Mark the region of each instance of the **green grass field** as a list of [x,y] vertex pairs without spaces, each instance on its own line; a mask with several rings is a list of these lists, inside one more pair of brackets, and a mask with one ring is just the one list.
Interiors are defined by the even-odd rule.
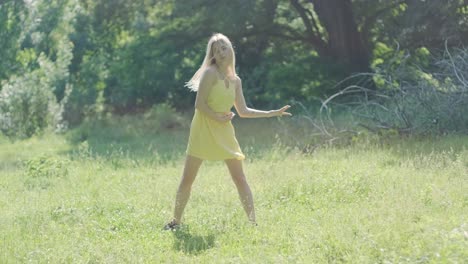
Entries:
[[192,196],[186,209],[183,228],[175,232],[162,230],[163,225],[171,218],[175,193],[181,175],[188,132],[187,126],[174,129],[155,129],[130,122],[117,122],[75,130],[63,135],[48,134],[22,141],[12,142],[0,137],[0,263],[466,263],[468,256],[468,136],[449,136],[441,138],[395,139],[381,143],[364,142],[337,146],[325,144],[307,153],[295,138],[305,137],[283,127],[290,121],[260,120],[235,120],[239,140],[246,155],[245,170],[254,195],[259,227],[250,226],[243,211],[234,185],[223,162],[204,162],[193,187]]

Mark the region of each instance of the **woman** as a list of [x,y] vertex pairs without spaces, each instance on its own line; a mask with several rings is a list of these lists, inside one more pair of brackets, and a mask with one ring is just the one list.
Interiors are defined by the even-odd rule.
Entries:
[[238,144],[231,121],[235,115],[231,110],[233,104],[241,118],[249,118],[284,116],[292,116],[286,111],[290,106],[285,106],[278,110],[264,111],[248,108],[243,95],[241,79],[237,75],[235,69],[235,54],[231,43],[227,37],[218,33],[212,36],[208,43],[205,57],[202,65],[187,84],[187,88],[197,92],[195,104],[195,112],[191,126],[184,171],[177,193],[173,220],[166,225],[164,229],[175,229],[180,225],[183,212],[189,198],[192,185],[203,160],[224,160],[238,191],[243,206],[251,223],[256,225],[256,221],[253,200],[251,191],[242,168],[242,161],[245,157]]

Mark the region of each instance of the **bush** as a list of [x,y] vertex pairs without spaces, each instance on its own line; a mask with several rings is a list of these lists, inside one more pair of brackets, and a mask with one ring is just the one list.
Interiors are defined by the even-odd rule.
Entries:
[[68,166],[69,160],[57,157],[39,156],[41,157],[34,158],[25,162],[26,175],[31,178],[50,177],[64,177],[68,175]]
[[[16,76],[11,76],[8,81],[4,81],[1,85],[0,98],[0,131],[10,138],[27,138],[42,131],[47,128],[51,128],[56,132],[61,132],[67,129],[67,124],[63,121],[62,116],[64,105],[68,100],[71,88],[67,82],[69,77],[68,68],[72,56],[71,52],[72,44],[66,40],[62,40],[57,45],[58,52],[53,60],[42,52],[38,57],[34,56],[30,58],[35,66],[25,66],[20,75]],[[63,93],[60,97],[61,100],[59,104],[55,92],[63,89]]]
[[183,116],[176,112],[176,111],[173,107],[166,103],[161,103],[163,104],[158,104],[154,105],[151,109],[144,114],[144,118],[145,122],[153,122],[156,126],[157,130],[167,130],[180,128],[184,127],[187,123]]
[[68,170],[69,160],[58,157],[45,156],[41,156],[29,160],[24,163],[25,169],[25,178],[24,185],[29,189],[48,189],[53,185],[57,178],[63,178],[68,176]]
[[60,114],[57,113],[60,109],[55,97],[50,89],[41,84],[41,76],[34,73],[30,73],[18,78],[11,78],[9,82],[5,83],[0,93],[0,131],[9,138],[27,138],[42,131],[49,126],[54,126],[60,122]]
[[67,134],[69,140],[76,143],[85,141],[91,138],[105,138],[110,141],[119,141],[123,138],[137,138],[164,131],[171,130],[180,130],[188,127],[189,122],[185,116],[179,113],[170,105],[165,103],[155,105],[144,114],[113,115],[108,111],[106,115],[100,116],[87,116],[81,124]]
[[331,109],[336,98],[345,97],[346,101],[339,107],[345,107],[355,118],[358,125],[378,134],[386,134],[382,131],[395,131],[399,134],[456,133],[466,133],[468,129],[468,87],[468,49],[458,49],[453,51],[446,50],[441,56],[431,58],[427,52],[416,51],[416,54],[412,55],[396,52],[393,58],[375,67],[377,72],[372,75],[379,88],[374,90],[358,86],[351,86],[326,100],[324,104],[326,109]]

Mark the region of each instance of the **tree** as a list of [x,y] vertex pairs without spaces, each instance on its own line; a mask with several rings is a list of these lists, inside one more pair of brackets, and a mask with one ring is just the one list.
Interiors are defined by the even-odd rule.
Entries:
[[10,1],[4,1],[0,2],[0,59],[0,81],[8,78],[12,74],[19,69],[19,68],[16,62],[16,56],[19,51],[21,40],[22,26],[22,15],[27,11],[23,1],[12,0]]
[[[293,0],[288,1],[302,21],[302,26],[297,26],[297,23],[281,23],[281,20],[271,27],[274,36],[290,40],[302,42],[317,51],[320,57],[330,59],[339,63],[346,68],[348,73],[365,72],[371,72],[370,63],[372,51],[372,45],[369,32],[372,28],[372,25],[377,16],[394,8],[396,8],[404,1],[388,1],[379,9],[373,7],[378,4],[382,5],[381,1],[373,1],[374,5],[369,1],[365,1],[367,5],[365,10],[372,10],[372,13],[368,13],[362,21],[357,20],[355,16],[356,1],[346,0],[311,0],[307,1]],[[293,17],[284,21],[290,22]],[[281,13],[277,15],[285,15]]]
[[436,50],[445,49],[445,42],[448,41],[448,47],[457,47],[468,44],[468,0],[425,1],[419,0],[408,0],[401,13],[396,16],[389,16],[384,20],[376,21],[374,28],[378,28],[378,34],[377,41],[388,42],[392,40],[397,41],[402,48],[413,50],[421,47],[425,47],[432,51]]

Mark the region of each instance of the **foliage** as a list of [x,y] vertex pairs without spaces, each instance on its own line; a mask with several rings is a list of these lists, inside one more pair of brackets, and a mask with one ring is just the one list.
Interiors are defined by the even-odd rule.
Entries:
[[73,43],[69,41],[66,34],[72,30],[73,9],[69,2],[54,1],[47,4],[49,8],[45,9],[45,3],[39,2],[27,4],[27,9],[24,13],[24,21],[22,49],[18,51],[17,60],[21,66],[16,73],[10,76],[8,80],[2,81],[2,88],[0,94],[0,109],[1,131],[10,138],[25,138],[41,132],[48,127],[56,131],[63,131],[68,125],[63,119],[64,105],[68,100],[71,87],[68,82],[69,74],[69,66],[72,60]]
[[[465,114],[468,110],[468,86],[466,73],[468,68],[468,53],[466,49],[458,49],[452,52],[447,49],[442,56],[432,56],[426,49],[420,48],[413,57],[403,51],[395,50],[390,60],[375,65],[376,74],[371,74],[380,87],[376,92],[360,86],[351,86],[326,100],[325,104],[333,105],[333,100],[339,97],[348,96],[348,101],[341,105],[349,112],[353,114],[356,123],[371,131],[380,133],[384,130],[395,131],[399,134],[415,134],[455,132],[466,133],[468,129],[468,119]],[[366,96],[353,96],[353,94],[363,94]]]
[[53,94],[47,85],[42,81],[45,76],[37,71],[18,78],[11,78],[8,83],[4,83],[3,88],[0,93],[0,129],[3,134],[11,138],[27,138],[43,130],[49,126],[53,127],[59,123],[60,119],[60,109]]
[[51,156],[43,155],[41,156],[34,157],[28,160],[24,161],[24,174],[25,179],[26,179],[24,183],[27,188],[31,190],[41,189],[45,190],[53,187],[55,181],[59,178],[66,178],[68,175],[69,168],[68,168],[70,161],[69,159],[57,156]]
[[42,156],[40,157],[36,157],[25,162],[25,169],[27,177],[39,178],[42,177],[64,177],[68,175],[68,163],[69,161],[62,159],[58,157],[52,157]]
[[180,114],[175,111],[175,109],[166,103],[155,105],[143,115],[146,122],[152,122],[157,124],[158,130],[166,130],[175,129],[179,128],[186,127],[186,121],[184,117]]
[[[453,0],[442,3],[414,0],[396,1],[370,0],[327,1],[319,0],[301,1],[255,0],[216,1],[206,0],[180,1],[174,0],[159,1],[151,0],[126,1],[87,0],[38,0],[34,1],[2,1],[0,11],[0,41],[2,45],[0,68],[2,87],[15,78],[23,79],[37,71],[47,72],[47,85],[60,105],[63,126],[77,126],[88,117],[99,118],[109,112],[122,115],[149,110],[154,104],[169,103],[179,111],[191,110],[195,95],[184,87],[203,59],[206,43],[211,33],[222,32],[232,39],[237,57],[237,71],[242,79],[248,105],[260,108],[272,108],[294,100],[311,106],[320,98],[325,98],[345,86],[380,81],[365,75],[362,79],[348,78],[346,82],[340,82],[352,72],[360,71],[373,72],[378,65],[389,62],[388,54],[378,55],[382,47],[392,47],[396,41],[400,43],[403,54],[414,54],[425,49],[431,53],[437,52],[444,40],[449,39],[448,48],[451,52],[455,45],[466,42],[466,4]],[[39,59],[48,62],[40,65]],[[341,20],[335,18],[338,11]],[[376,82],[371,88],[379,87]]]
[[19,51],[22,34],[22,24],[25,22],[21,15],[23,14],[25,7],[24,3],[21,1],[7,1],[3,3],[0,2],[0,47],[2,47],[0,50],[0,80],[6,79],[17,70],[16,60],[16,56]]
[[441,50],[445,48],[445,41],[448,40],[448,46],[451,48],[468,43],[468,3],[463,0],[429,1],[413,0],[409,0],[401,6],[398,14],[393,16],[389,19],[378,22],[381,36],[379,38],[380,40],[389,39],[393,39],[406,49],[413,50],[423,46],[433,50],[437,49]]
[[[151,148],[153,138],[155,134],[163,134],[171,131],[177,134],[183,129],[187,129],[189,125],[189,121],[187,117],[175,111],[175,109],[167,104],[159,104],[155,106],[143,113],[122,115],[115,115],[107,113],[99,118],[95,116],[88,116],[82,123],[67,134],[67,138],[73,143],[83,147],[83,151],[78,151],[82,154],[90,155],[89,146],[94,151],[107,153],[109,151],[108,147],[117,145],[122,147],[121,151],[125,151],[127,147],[121,145],[122,140],[127,140],[133,142],[140,142],[137,144],[147,144],[146,147]],[[168,148],[165,155],[172,156],[173,149]],[[173,138],[166,141],[175,141]],[[182,144],[180,142],[174,143],[175,144]]]

